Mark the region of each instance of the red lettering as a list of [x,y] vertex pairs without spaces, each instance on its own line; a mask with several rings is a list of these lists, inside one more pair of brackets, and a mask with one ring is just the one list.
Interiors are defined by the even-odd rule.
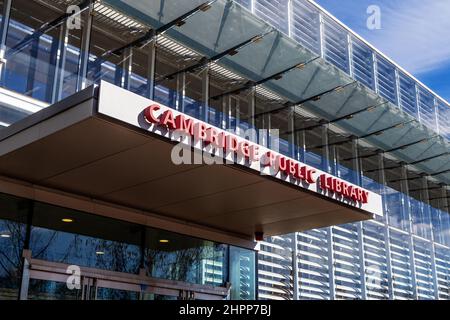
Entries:
[[323,173],[320,177],[320,185],[321,189],[325,190],[328,189],[327,186],[326,175],[324,174]]
[[159,121],[159,120],[156,116],[155,118],[154,112],[160,110],[160,106],[155,104],[148,106],[144,111],[144,119],[149,123],[158,123]]
[[259,147],[257,145],[253,144],[251,144],[249,148],[250,150],[250,160],[253,161],[257,161],[259,158]]
[[276,156],[273,152],[269,151],[264,155],[263,165],[265,166],[269,166],[275,168]]
[[362,199],[362,203],[368,203],[369,193],[368,191],[363,190]]
[[170,129],[175,129],[176,127],[176,126],[172,111],[168,110],[167,110],[165,111],[164,111],[160,118],[160,124],[166,126]]
[[306,179],[307,175],[307,170],[306,166],[302,166],[300,170],[300,178],[304,180]]
[[244,157],[248,159],[250,158],[249,143],[246,141],[240,141],[238,145],[239,153],[244,156]]
[[349,188],[348,184],[344,182],[342,182],[342,192],[343,196],[348,197],[349,197],[349,192],[348,188]]
[[358,201],[362,202],[362,198],[363,190],[359,188],[357,190],[357,197]]
[[205,134],[205,143],[209,144],[210,143],[216,146],[218,145],[219,133],[215,128],[211,127],[209,128],[207,128]]
[[300,163],[296,162],[298,163],[295,163],[295,169],[294,176],[295,178],[300,180],[301,178],[302,180],[301,173],[301,167]]
[[294,161],[289,160],[289,174],[294,177],[295,177],[296,171],[296,162]]
[[194,137],[198,140],[202,140],[206,139],[206,129],[207,129],[205,124],[201,122],[199,122],[194,125]]
[[287,173],[288,167],[287,159],[286,158],[282,156],[278,156],[278,167],[280,171]]
[[226,143],[225,142],[225,146],[227,150],[227,151],[231,151],[235,152],[238,151],[238,141],[236,137],[232,135],[227,135],[225,139]]
[[355,201],[359,200],[358,199],[357,192],[357,188],[352,186],[351,189],[350,195],[351,199],[353,199]]
[[313,175],[317,172],[315,171],[317,170],[311,169],[308,168],[306,171],[306,179],[305,177],[306,182],[310,184],[315,183],[315,180]]
[[183,115],[179,114],[181,115],[176,116],[175,121],[175,127],[177,130],[181,130],[188,134],[192,136],[194,133],[194,128],[193,121],[191,118],[187,118]]
[[335,187],[334,189],[337,193],[341,193],[342,191],[342,182],[340,180],[336,179],[335,180]]

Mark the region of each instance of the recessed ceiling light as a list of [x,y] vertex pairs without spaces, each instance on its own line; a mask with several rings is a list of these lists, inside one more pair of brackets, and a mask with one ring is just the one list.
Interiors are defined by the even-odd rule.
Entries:
[[99,255],[103,255],[106,253],[102,251],[96,251],[96,254]]
[[159,242],[162,243],[169,243],[169,240],[165,239],[160,239]]
[[73,221],[73,219],[69,218],[64,218],[60,221],[67,223],[72,223]]

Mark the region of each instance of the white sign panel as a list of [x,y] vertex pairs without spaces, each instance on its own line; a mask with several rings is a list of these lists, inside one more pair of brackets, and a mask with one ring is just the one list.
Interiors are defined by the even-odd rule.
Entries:
[[382,215],[382,201],[381,196],[371,191],[336,177],[258,144],[252,139],[240,136],[232,132],[227,131],[163,105],[103,81],[100,86],[98,109],[99,113],[121,121],[172,141],[180,142],[177,144],[198,152],[195,153],[208,156],[202,158],[206,164],[213,163],[231,163],[243,166],[256,171],[260,174],[269,175],[283,181],[322,195],[335,200],[377,215]]

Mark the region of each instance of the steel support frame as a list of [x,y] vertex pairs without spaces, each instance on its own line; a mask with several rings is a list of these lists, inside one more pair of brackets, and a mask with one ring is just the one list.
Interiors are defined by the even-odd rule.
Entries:
[[[256,105],[256,89],[257,88],[253,87],[249,90],[248,95],[248,108],[247,121],[253,129],[257,130],[255,121]],[[257,134],[252,134],[251,140],[254,142],[258,142],[258,134],[256,133]]]
[[[436,264],[435,251],[435,243],[433,225],[432,221],[431,212],[430,213],[430,221],[431,241],[430,243],[431,267],[434,291],[434,299],[439,300],[439,289],[438,291],[439,286],[437,276]],[[422,191],[421,189],[422,197],[423,201],[425,205],[429,206],[429,198],[428,181],[426,176],[423,176],[421,181],[422,185]]]
[[377,56],[375,52],[372,52],[372,69],[374,77],[373,78],[373,88],[375,92],[375,93],[379,94],[379,85],[378,66],[378,61]]
[[11,10],[11,8],[12,0],[4,0],[3,2],[2,19],[0,25],[0,32],[1,30],[0,37],[0,81],[3,82],[4,76],[4,72],[5,66],[7,61],[5,60],[6,48],[6,42],[9,25]]
[[[367,300],[366,268],[365,257],[364,234],[364,227],[363,222],[356,222],[358,237],[358,246],[360,269],[361,293],[361,299]],[[353,168],[356,175],[355,180],[356,180],[356,184],[362,186],[362,176],[361,165],[359,155],[358,143],[358,139],[352,139],[352,144],[353,164]]]
[[90,50],[91,38],[93,24],[94,4],[95,0],[91,0],[89,6],[88,11],[85,13],[87,16],[82,27],[81,45],[80,50],[80,55],[78,64],[77,87],[77,91],[84,89],[88,86],[88,81],[87,77],[89,60],[89,54]]
[[403,207],[407,210],[409,222],[408,242],[409,252],[410,269],[411,273],[412,286],[413,298],[417,300],[418,298],[417,282],[415,261],[414,252],[415,252],[414,247],[413,227],[413,223],[411,209],[409,200],[409,191],[407,175],[407,165],[403,164],[401,167],[401,187]]
[[293,281],[293,300],[299,300],[299,270],[298,265],[299,261],[298,244],[298,233],[294,231],[293,235],[292,244],[292,259]]
[[202,120],[207,123],[209,122],[209,109],[210,87],[210,81],[209,64],[204,67],[201,73],[202,85],[202,98],[201,117]]
[[288,23],[288,36],[292,38],[293,34],[292,35],[293,21],[293,7],[292,9],[293,4],[293,0],[288,0],[287,7],[288,13],[287,11]]
[[335,278],[334,275],[334,255],[333,236],[333,232],[332,227],[328,227],[327,230],[327,241],[328,261],[329,283],[330,296],[330,300],[335,300],[336,298]]
[[175,103],[175,109],[179,111],[184,113],[185,111],[185,102],[184,104],[186,93],[186,73],[181,73],[176,76],[176,82]]
[[61,28],[59,38],[59,42],[56,65],[53,81],[51,103],[54,103],[61,100],[63,88],[65,71],[68,44],[69,30],[66,23],[64,23]]
[[[335,300],[336,298],[335,273],[334,248],[333,231],[333,227],[327,227],[327,240],[328,262],[329,280],[330,296],[330,300]],[[331,163],[335,164],[334,159],[330,159],[330,154],[328,146],[329,138],[329,126],[325,124],[322,128],[322,143],[325,147],[323,150],[322,158],[324,159],[323,170],[329,173],[335,171],[331,166]]]
[[[391,256],[390,230],[389,223],[388,214],[387,201],[383,200],[383,210],[384,216],[383,218],[385,243],[386,261],[387,266],[388,286],[388,291],[389,299],[391,300],[395,299],[394,282],[392,267]],[[386,185],[386,179],[384,165],[384,154],[380,153],[378,156],[379,175],[380,183],[383,187]]]
[[126,48],[128,49],[124,50],[123,56],[122,67],[123,71],[122,72],[121,87],[127,90],[130,90],[131,86],[131,76],[132,72],[133,56],[133,48]]
[[150,99],[150,100],[154,100],[155,84],[156,61],[157,51],[157,38],[153,38],[151,42],[149,43],[148,48],[148,55],[147,76],[146,93],[146,97]]
[[288,129],[289,133],[288,140],[290,144],[290,155],[293,159],[297,159],[296,150],[295,145],[296,147],[295,134],[294,135],[295,127],[295,107],[291,107],[289,110],[288,119],[287,118],[288,124]]
[[36,69],[38,65],[37,62],[39,50],[39,44],[40,38],[36,38],[32,40],[32,41],[30,49],[30,54],[29,69],[27,70],[26,91],[26,95],[32,96],[32,92],[37,88],[34,86],[34,82],[36,74]]

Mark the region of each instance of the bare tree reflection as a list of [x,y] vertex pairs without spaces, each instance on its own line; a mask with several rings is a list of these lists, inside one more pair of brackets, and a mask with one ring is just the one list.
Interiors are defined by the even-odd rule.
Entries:
[[25,235],[25,225],[15,222],[4,220],[0,220],[0,230],[4,236],[0,238],[0,300],[5,299],[17,299],[19,284],[20,286],[20,272],[22,268],[22,253]]

